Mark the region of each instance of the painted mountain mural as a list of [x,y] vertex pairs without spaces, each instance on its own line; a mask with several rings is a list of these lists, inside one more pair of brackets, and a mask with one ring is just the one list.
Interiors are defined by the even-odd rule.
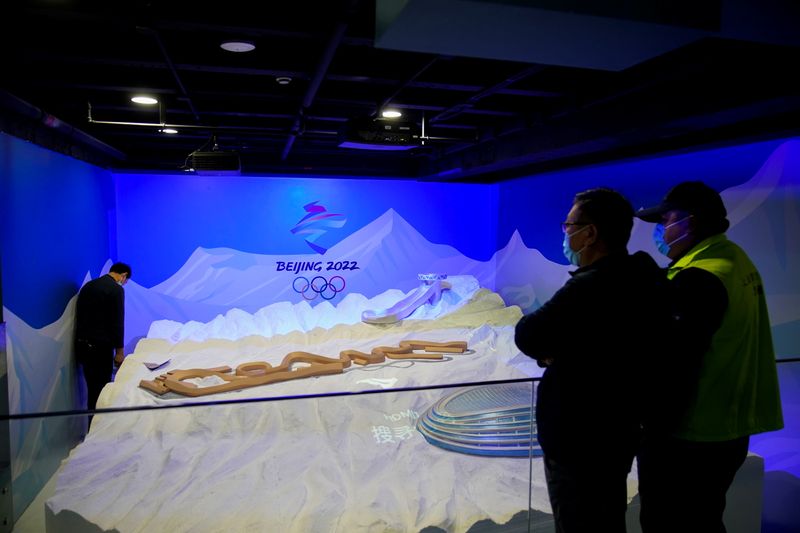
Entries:
[[[335,307],[342,304],[349,294],[371,299],[389,290],[411,291],[420,283],[416,275],[422,273],[474,276],[482,287],[498,292],[509,305],[519,305],[524,312],[530,312],[546,301],[567,280],[569,267],[548,260],[538,250],[527,247],[518,232],[489,261],[477,261],[465,256],[452,246],[431,243],[392,209],[330,248],[325,255],[259,255],[226,248],[197,249],[173,276],[148,290],[132,282],[127,285],[126,347],[130,352],[154,320],[196,321],[205,323],[234,310],[252,314],[271,304],[286,302],[294,305],[305,302],[312,307],[324,302]],[[778,354],[782,356],[796,355],[800,329],[800,243],[795,237],[800,234],[800,141],[789,141],[778,147],[749,181],[721,192],[732,224],[728,236],[747,250],[762,273],[768,298]],[[629,249],[647,251],[664,267],[669,260],[657,252],[652,241],[652,225],[636,220]],[[329,287],[326,291],[314,292],[312,288]]]
[[[566,266],[550,262],[536,250],[527,250],[516,232],[506,246],[487,261],[476,261],[465,256],[451,246],[431,243],[392,209],[329,249],[324,257],[314,254],[292,255],[259,255],[226,248],[197,249],[174,275],[150,289],[138,286],[133,279],[126,286],[126,350],[133,351],[136,341],[146,335],[152,322],[159,320],[206,323],[234,313],[256,314],[268,305],[353,306],[355,300],[371,299],[390,291],[400,291],[394,296],[399,299],[420,285],[418,273],[443,273],[449,276],[468,275],[476,278],[481,287],[495,290],[501,277],[507,287],[499,291],[509,305],[520,303],[523,309],[530,309],[547,300],[566,279]],[[315,291],[311,287],[323,289],[328,284],[335,288]]]

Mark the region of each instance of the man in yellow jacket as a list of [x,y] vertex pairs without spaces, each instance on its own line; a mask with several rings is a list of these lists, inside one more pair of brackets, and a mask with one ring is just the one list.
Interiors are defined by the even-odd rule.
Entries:
[[660,252],[672,260],[667,269],[672,319],[663,328],[664,341],[673,346],[675,373],[652,391],[662,402],[651,402],[652,409],[645,423],[645,440],[638,458],[642,527],[644,532],[671,531],[725,532],[723,517],[727,490],[747,454],[750,435],[783,428],[776,366],[769,319],[762,281],[758,271],[746,253],[724,235],[728,227],[727,212],[720,196],[714,189],[699,181],[688,181],[673,187],[659,205],[638,211],[635,215],[646,222],[655,222],[654,240]]

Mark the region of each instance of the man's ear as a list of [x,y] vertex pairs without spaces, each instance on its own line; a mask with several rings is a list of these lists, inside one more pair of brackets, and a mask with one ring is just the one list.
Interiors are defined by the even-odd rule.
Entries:
[[595,224],[589,224],[586,230],[587,245],[592,245],[596,243],[598,238],[598,233],[597,228]]
[[695,216],[690,214],[688,215],[687,224],[687,232],[690,233],[694,234],[696,231],[698,226],[698,222]]

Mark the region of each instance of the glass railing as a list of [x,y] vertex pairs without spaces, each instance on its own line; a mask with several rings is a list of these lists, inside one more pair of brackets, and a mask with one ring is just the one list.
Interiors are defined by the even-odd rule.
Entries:
[[[374,531],[453,532],[553,532],[554,528],[532,410],[538,378],[351,392],[224,400],[225,394],[196,398],[168,396],[155,405],[69,412],[20,414],[4,417],[11,435],[13,523],[4,525],[6,531],[35,532],[92,531],[191,531],[370,532]],[[800,361],[790,359],[779,362],[785,429],[751,437],[750,455],[729,490],[726,523],[729,533],[792,531],[800,525],[796,503],[800,498]],[[628,532],[639,532],[636,467],[629,476]]]
[[[761,511],[761,532],[766,533],[782,533],[792,531],[800,531],[800,508],[797,504],[800,500],[800,357],[780,357],[777,364],[784,424],[784,429],[752,436],[750,440],[750,452],[763,460],[763,468],[760,482],[762,486]],[[759,502],[741,502],[742,505],[755,505]]]
[[[48,444],[33,453],[18,452],[13,488],[15,500],[32,499],[15,524],[13,531],[274,531],[287,532],[426,531],[549,531],[552,522],[531,406],[537,379],[528,378],[495,382],[272,398],[253,398],[225,401],[195,401],[138,408],[99,409],[92,414],[83,412],[18,415],[10,419],[11,433],[30,438],[34,434]],[[80,438],[70,450],[60,444],[69,433]]]

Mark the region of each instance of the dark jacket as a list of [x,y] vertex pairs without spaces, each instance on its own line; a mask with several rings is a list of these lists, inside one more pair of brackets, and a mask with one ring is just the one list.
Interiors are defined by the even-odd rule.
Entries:
[[108,274],[87,282],[79,292],[76,308],[76,324],[75,335],[76,341],[83,341],[113,348],[119,348],[123,346],[124,331],[124,289]]
[[545,371],[537,393],[536,418],[539,442],[545,454],[555,460],[578,464],[594,461],[602,454],[610,460],[632,457],[636,447],[645,406],[643,399],[646,386],[645,375],[663,361],[660,338],[669,315],[666,294],[666,275],[647,253],[638,253],[610,255],[572,273],[570,280],[539,309],[523,317],[516,326],[515,341],[521,351],[542,363],[547,359],[553,359]]

